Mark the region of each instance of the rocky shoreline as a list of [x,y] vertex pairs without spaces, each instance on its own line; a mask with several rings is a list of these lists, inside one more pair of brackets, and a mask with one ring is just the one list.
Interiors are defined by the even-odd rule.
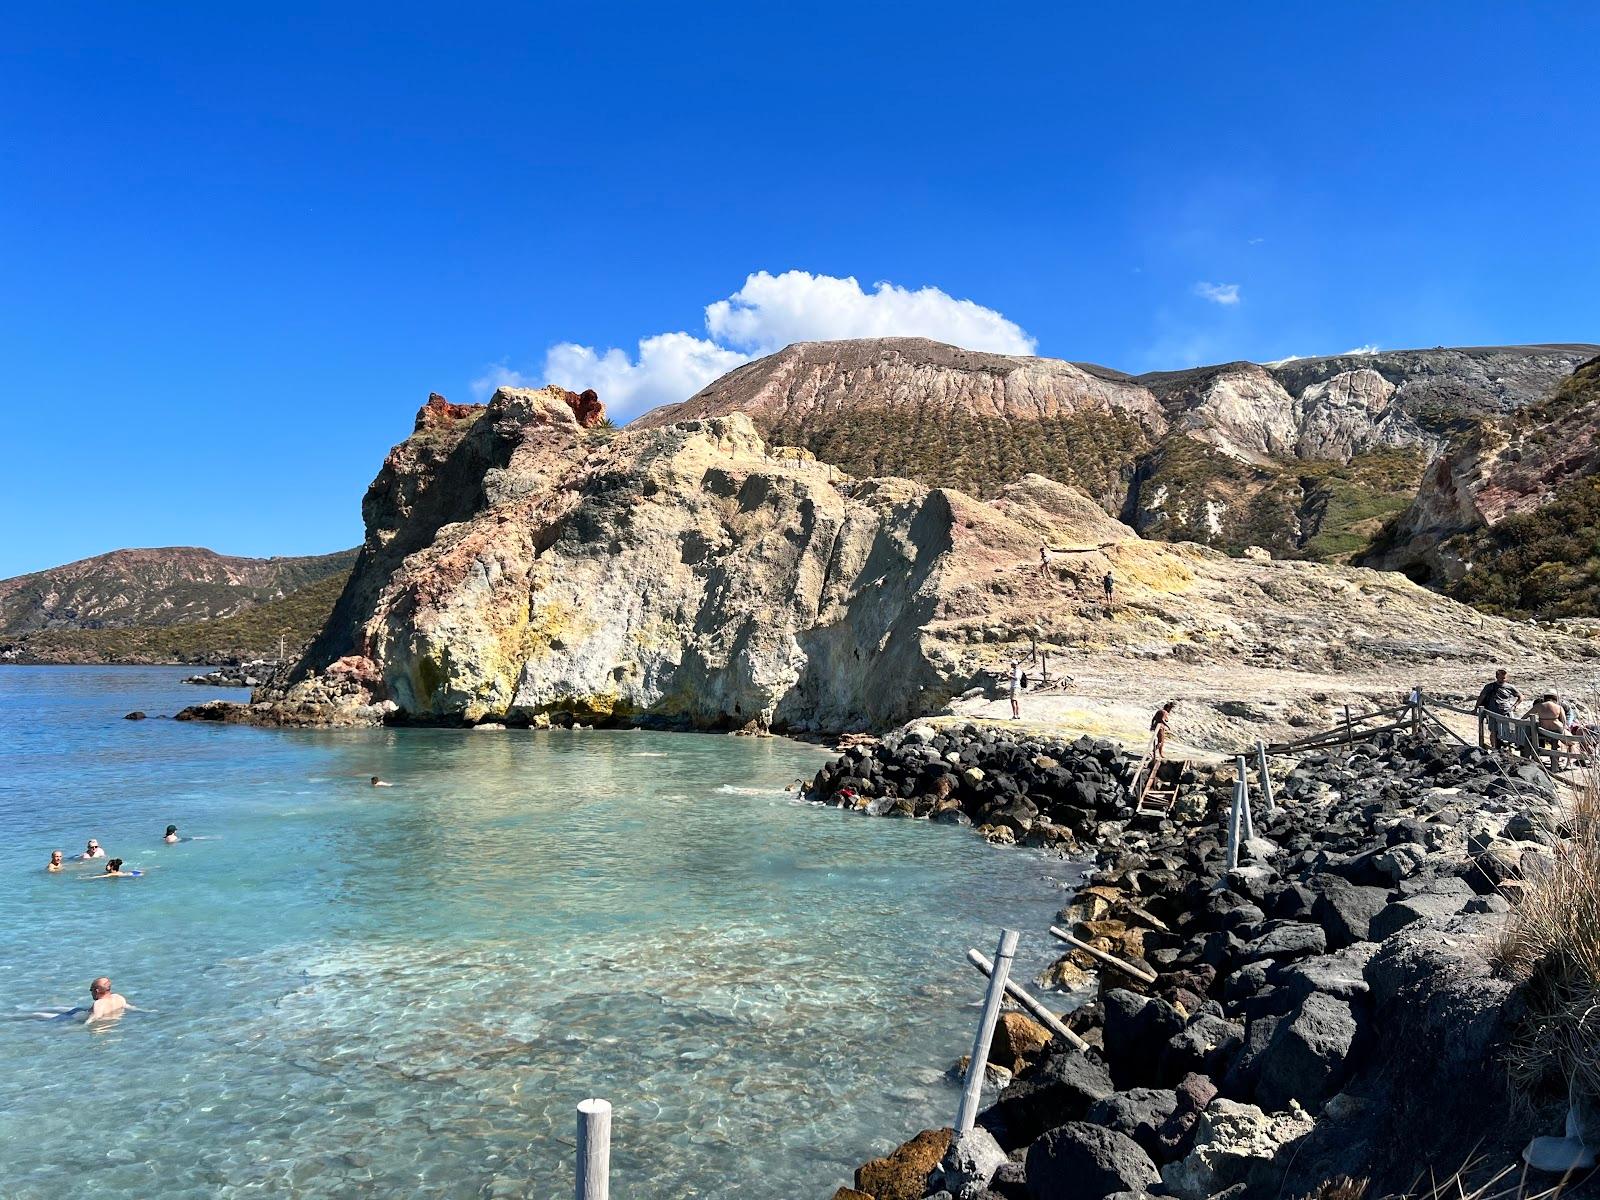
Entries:
[[1369,1197],[1409,1193],[1427,1175],[1485,1177],[1512,1165],[1529,1137],[1558,1131],[1567,1106],[1564,1081],[1545,1079],[1513,1096],[1503,1056],[1525,1031],[1518,987],[1496,971],[1494,951],[1513,901],[1567,831],[1551,785],[1539,768],[1472,749],[1385,734],[1336,753],[1305,755],[1277,780],[1277,813],[1260,812],[1238,867],[1228,871],[1223,821],[1234,778],[1230,768],[1195,776],[1170,817],[1130,819],[1129,756],[1110,742],[1038,737],[972,724],[914,727],[847,751],[812,780],[812,799],[873,814],[969,824],[989,840],[1092,853],[1096,869],[1059,919],[1078,937],[1155,975],[1149,986],[1076,951],[1063,956],[1037,983],[1077,991],[1066,1021],[1092,1048],[1078,1052],[1020,1013],[1006,1014],[991,1059],[1017,1072],[955,1146],[948,1130],[926,1130],[886,1157],[864,1164],[834,1199],[1094,1200],[1114,1195],[1307,1197],[1341,1176],[1364,1180]]
[[222,663],[213,670],[186,678],[182,681],[187,684],[212,686],[254,688],[267,683],[282,669],[283,665],[271,660],[260,659],[251,661]]

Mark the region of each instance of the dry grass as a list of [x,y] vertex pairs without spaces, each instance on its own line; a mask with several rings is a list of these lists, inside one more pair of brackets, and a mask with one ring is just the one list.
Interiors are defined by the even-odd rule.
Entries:
[[[1481,1159],[1469,1163],[1443,1181],[1432,1178],[1424,1185],[1421,1180],[1407,1192],[1382,1198],[1385,1200],[1554,1200],[1577,1181],[1564,1179],[1551,1186],[1532,1188],[1524,1169],[1508,1167],[1474,1184],[1467,1183],[1469,1176],[1478,1174],[1483,1164]],[[1356,1179],[1344,1175],[1325,1181],[1304,1200],[1369,1200],[1370,1181],[1364,1178]]]
[[1571,816],[1572,836],[1557,847],[1553,861],[1543,873],[1526,881],[1526,893],[1510,917],[1496,956],[1502,969],[1524,985],[1531,1015],[1526,1035],[1514,1049],[1510,1063],[1514,1079],[1526,1086],[1535,1086],[1554,1071],[1591,1096],[1600,1097],[1600,772],[1592,771],[1577,789]]

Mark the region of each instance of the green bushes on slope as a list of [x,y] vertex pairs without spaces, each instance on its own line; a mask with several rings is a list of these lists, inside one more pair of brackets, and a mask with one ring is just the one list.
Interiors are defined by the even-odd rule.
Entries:
[[206,662],[232,658],[277,657],[280,634],[292,654],[321,631],[350,573],[343,570],[275,600],[266,601],[230,617],[170,625],[88,630],[44,630],[18,639],[24,657],[45,662]]
[[1453,598],[1498,613],[1515,616],[1572,617],[1600,617],[1600,476],[1588,476],[1567,483],[1534,512],[1504,519],[1494,527],[1454,538],[1445,544],[1452,554],[1471,564],[1471,569],[1447,590]]

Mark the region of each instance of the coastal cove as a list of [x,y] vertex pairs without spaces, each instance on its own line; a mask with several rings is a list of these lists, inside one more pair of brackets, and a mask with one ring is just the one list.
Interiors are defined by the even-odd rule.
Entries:
[[[811,776],[828,757],[819,747],[778,739],[617,731],[406,729],[267,730],[120,719],[130,709],[169,715],[194,699],[183,668],[13,668],[0,674],[0,817],[5,826],[0,1055],[12,1098],[0,1116],[6,1197],[208,1197],[264,1191],[301,1196],[555,1194],[571,1189],[572,1106],[596,1093],[616,1104],[613,1183],[619,1195],[820,1195],[911,1129],[948,1123],[957,1091],[941,1070],[967,1049],[980,982],[961,956],[1005,924],[1025,931],[1017,975],[1030,977],[1055,957],[1042,935],[1083,868],[1032,850],[998,852],[968,831],[924,822],[872,821],[799,802],[784,784]],[[86,1003],[88,980],[103,972],[141,1009],[103,1033],[35,1015]],[[79,866],[53,877],[42,870],[50,849],[76,854],[90,835],[147,873],[139,880],[87,883]],[[197,840],[161,845],[167,822]]]

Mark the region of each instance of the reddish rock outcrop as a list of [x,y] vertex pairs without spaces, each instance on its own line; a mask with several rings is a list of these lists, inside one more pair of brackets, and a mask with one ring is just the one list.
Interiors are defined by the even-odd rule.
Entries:
[[580,393],[564,392],[564,398],[571,407],[580,426],[587,429],[599,425],[605,418],[605,409],[594,389],[588,389]]
[[427,401],[418,411],[414,427],[414,433],[439,427],[466,418],[473,418],[485,411],[485,406],[472,404],[454,404],[438,393],[430,393]]

